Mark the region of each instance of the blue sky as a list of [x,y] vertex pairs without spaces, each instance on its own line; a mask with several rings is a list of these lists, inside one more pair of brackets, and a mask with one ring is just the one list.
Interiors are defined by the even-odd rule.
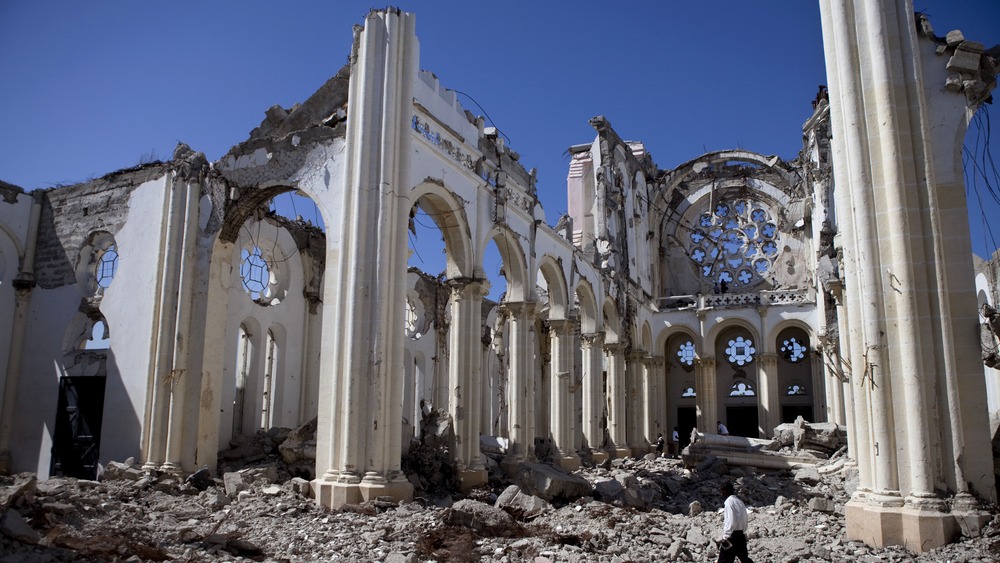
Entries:
[[[400,8],[416,13],[422,67],[435,73],[445,86],[470,94],[508,137],[527,167],[538,167],[539,191],[550,224],[565,210],[566,148],[594,139],[588,118],[605,114],[623,138],[643,141],[661,168],[672,168],[707,151],[740,147],[792,160],[801,146],[801,129],[819,85],[826,83],[818,5],[816,0],[607,2],[509,2],[399,1]],[[138,163],[145,156],[169,158],[178,140],[216,160],[260,123],[268,106],[302,102],[346,62],[354,26],[372,6],[366,2],[266,2],[0,1],[0,179],[31,189],[78,182]],[[915,0],[915,9],[927,12],[939,36],[956,27],[989,47],[1000,42],[1000,0]],[[975,249],[984,252],[981,219],[973,223]],[[984,194],[988,217],[998,216],[999,205]],[[991,107],[995,129],[1000,130],[1000,114]],[[476,114],[483,112],[465,98],[462,103]]]

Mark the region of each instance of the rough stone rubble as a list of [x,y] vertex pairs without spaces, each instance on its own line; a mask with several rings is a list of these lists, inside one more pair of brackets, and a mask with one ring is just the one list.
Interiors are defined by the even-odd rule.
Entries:
[[[720,456],[705,454],[697,465],[685,467],[685,461],[648,455],[639,459],[620,459],[568,473],[547,464],[523,463],[512,483],[493,471],[488,486],[463,495],[448,487],[447,479],[410,478],[423,491],[412,504],[383,499],[330,511],[315,504],[301,469],[312,445],[308,426],[298,429],[272,429],[220,453],[220,478],[200,470],[183,481],[171,474],[143,472],[133,460],[109,463],[97,481],[57,478],[39,481],[31,474],[0,478],[0,563],[19,561],[370,561],[408,563],[429,561],[572,562],[714,561],[721,524],[721,482],[732,479],[751,511],[749,536],[754,560],[789,563],[813,561],[995,561],[1000,555],[1000,527],[993,521],[981,534],[917,556],[900,547],[877,549],[844,539],[844,505],[858,482],[857,473],[839,453],[814,465],[791,470],[767,470],[727,465]],[[448,455],[432,445],[420,451],[423,466],[447,473],[447,463],[434,465],[426,460]]]

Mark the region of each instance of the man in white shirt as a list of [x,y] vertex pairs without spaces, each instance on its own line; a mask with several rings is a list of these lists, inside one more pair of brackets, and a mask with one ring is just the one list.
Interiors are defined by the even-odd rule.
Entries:
[[671,456],[677,456],[679,452],[679,434],[678,427],[675,426],[672,433],[670,445],[670,452]]
[[725,496],[723,536],[720,542],[721,546],[718,563],[733,563],[738,556],[741,563],[754,563],[748,554],[747,545],[747,539],[745,533],[748,521],[748,514],[745,504],[735,495],[732,483],[725,481],[721,487],[721,493]]
[[729,435],[729,432],[727,428],[721,421],[717,421],[718,434],[723,435]]

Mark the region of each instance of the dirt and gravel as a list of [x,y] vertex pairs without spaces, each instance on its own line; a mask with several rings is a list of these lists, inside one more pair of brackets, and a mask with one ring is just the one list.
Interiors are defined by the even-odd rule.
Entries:
[[438,488],[433,494],[418,489],[414,502],[398,504],[385,499],[335,510],[320,508],[309,496],[307,479],[294,476],[275,449],[237,469],[240,459],[227,459],[219,468],[231,470],[218,477],[203,471],[183,480],[167,474],[148,474],[132,463],[110,463],[98,481],[57,478],[39,481],[29,474],[0,478],[0,562],[97,561],[376,561],[384,563],[410,563],[434,561],[580,562],[715,561],[722,520],[720,483],[731,479],[750,509],[750,549],[755,561],[790,563],[816,561],[907,562],[911,561],[1000,562],[1000,525],[992,521],[981,534],[918,556],[898,547],[875,549],[845,539],[844,505],[856,483],[855,472],[841,458],[818,468],[789,471],[765,471],[729,466],[713,456],[688,469],[680,460],[650,457],[637,460],[622,460],[564,475],[547,465],[528,464],[514,481],[504,481],[493,471],[489,487],[463,495]]

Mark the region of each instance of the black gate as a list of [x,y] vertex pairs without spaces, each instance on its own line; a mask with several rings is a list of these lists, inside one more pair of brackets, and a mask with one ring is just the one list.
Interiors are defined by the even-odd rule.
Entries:
[[51,472],[51,476],[67,476],[85,479],[96,479],[99,458],[101,430],[106,376],[69,376],[60,378],[60,394],[53,441]]

